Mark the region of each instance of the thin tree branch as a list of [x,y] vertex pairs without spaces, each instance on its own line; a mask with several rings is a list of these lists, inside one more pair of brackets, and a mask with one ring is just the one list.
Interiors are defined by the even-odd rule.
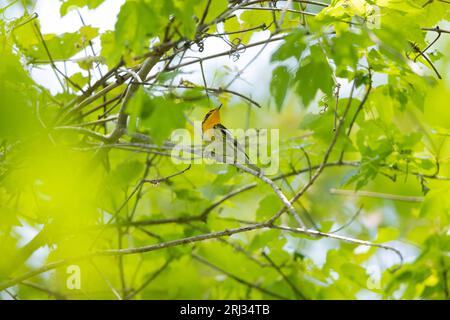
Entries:
[[105,107],[113,102],[121,99],[123,95],[121,92],[120,94],[119,94],[111,99],[108,100],[93,108],[86,112],[81,114],[77,120],[81,119],[95,112],[96,111]]
[[354,196],[361,197],[367,197],[383,199],[390,200],[406,202],[415,202],[420,203],[424,201],[424,197],[410,196],[405,196],[390,194],[382,193],[367,191],[356,191],[337,189],[332,189],[331,188],[330,193],[334,195]]
[[209,8],[211,4],[211,0],[207,0],[207,3],[202,15],[201,19],[198,25],[198,30],[200,30],[204,27],[203,26],[204,23],[209,10]]
[[[181,245],[203,241],[220,237],[232,236],[231,235],[245,232],[264,228],[268,228],[266,223],[259,223],[257,224],[231,229],[227,229],[220,231],[183,238],[160,243],[147,246],[133,248],[121,249],[122,250],[114,249],[99,251],[92,254],[95,256],[109,256],[124,255],[141,253],[159,250],[166,248],[175,247]],[[1,291],[1,285],[0,288]]]
[[[313,176],[304,186],[289,202],[292,204],[296,202],[313,184],[318,178],[321,174],[324,169],[325,168],[331,153],[337,141],[339,135],[344,124],[344,121],[350,108],[351,102],[351,98],[350,98],[344,111],[340,119],[337,127],[334,133],[332,140],[330,144],[325,152],[322,162],[317,169]],[[272,217],[269,221],[270,223],[274,223],[283,213],[287,207],[284,207]],[[353,83],[352,89],[355,85]]]
[[[323,7],[328,7],[329,5],[329,4],[321,2],[316,1],[300,0],[292,0],[292,2],[308,4],[310,4]],[[246,3],[247,6],[255,4],[263,3],[272,1],[274,0],[258,0],[254,1],[250,1]]]
[[221,273],[236,281],[249,287],[249,288],[257,290],[263,293],[282,300],[286,300],[289,299],[279,294],[266,289],[258,285],[243,279],[213,264],[207,260],[200,256],[192,253],[192,257],[196,260],[205,265]]
[[[231,90],[219,87],[219,88],[204,87],[198,86],[175,85],[171,86],[162,84],[157,84],[156,86],[160,87],[169,88],[191,89],[201,88],[202,89],[213,92],[217,94],[224,93],[229,93],[233,95],[237,96],[249,102],[259,108],[263,108],[262,107],[259,103],[248,97],[236,91]],[[140,84],[149,84],[146,82],[142,83]]]
[[[176,69],[182,68],[189,65],[197,63],[200,61],[204,61],[217,58],[223,56],[229,55],[241,50],[257,46],[266,44],[268,42],[273,42],[282,40],[287,36],[281,36],[279,37],[275,37],[265,40],[252,43],[249,44],[239,48],[233,48],[229,50],[215,54],[202,58],[198,57],[196,58],[192,61],[188,61],[184,63],[182,63],[175,67],[171,67],[167,68],[167,71],[172,71]],[[150,80],[156,77],[154,76],[148,78],[144,81],[146,81]]]
[[151,275],[148,279],[143,282],[139,288],[133,291],[126,296],[125,296],[124,300],[129,300],[133,298],[143,290],[167,268],[170,264],[172,260],[172,259],[168,258],[162,266]]
[[352,224],[359,215],[361,212],[363,208],[363,205],[361,205],[356,212],[351,218],[348,222],[334,230],[328,232],[332,234],[335,233],[336,233],[346,228]]
[[446,299],[449,299],[450,295],[449,291],[448,278],[448,269],[446,266],[445,261],[443,255],[440,260],[440,262],[442,269],[442,280],[443,284],[444,296]]
[[[267,267],[271,265],[269,265],[261,261],[243,248],[243,247],[238,244],[231,241],[229,241],[223,238],[217,238],[218,241],[223,243],[231,247],[236,251],[241,253],[247,257],[247,258],[261,267]],[[197,230],[204,232],[208,232],[209,231],[206,227],[197,226],[192,223],[188,223],[188,225]]]
[[[107,137],[108,142],[114,142],[118,140],[126,131],[128,116],[126,109],[127,105],[136,92],[139,88],[139,84],[131,83],[128,88],[119,110],[118,120],[117,125],[115,128]],[[137,74],[140,79],[145,79],[149,73],[158,62],[165,52],[170,49],[173,44],[171,43],[164,43],[164,44],[154,49],[155,55],[150,57],[145,60],[141,68]]]
[[247,7],[244,9],[249,10],[253,10],[270,11],[274,11],[287,12],[301,14],[301,15],[316,16],[317,14],[305,11],[290,9],[280,8],[262,7]]
[[100,275],[104,281],[110,289],[113,294],[117,299],[118,300],[122,300],[122,298],[120,295],[103,273],[91,259],[90,262],[94,267],[96,270]]
[[143,184],[144,183],[150,183],[154,185],[156,185],[162,182],[163,182],[167,181],[176,176],[180,175],[184,173],[190,169],[192,165],[190,163],[186,168],[180,171],[165,177],[154,179],[145,179],[141,180]]
[[258,172],[252,169],[238,163],[234,163],[233,166],[254,176],[270,186],[271,186],[275,193],[287,209],[293,216],[294,218],[301,227],[305,226],[292,204],[284,194],[280,188],[270,179],[263,175],[262,171]]
[[450,30],[441,29],[439,26],[437,26],[433,28],[421,28],[421,30],[426,31],[432,32],[443,33],[450,34]]
[[20,284],[27,286],[42,292],[46,293],[51,296],[53,296],[57,299],[62,300],[66,300],[68,299],[66,295],[60,293],[49,289],[39,284],[33,282],[27,281],[22,281]]
[[[368,76],[370,77],[369,84],[367,88],[364,96],[357,108],[350,122],[347,132],[347,135],[350,139],[350,135],[354,124],[360,112],[363,108],[367,100],[372,89],[372,83],[371,74]],[[345,146],[341,152],[339,159],[340,161],[343,159],[345,152]],[[352,89],[351,95],[349,99],[351,105],[352,96],[354,88],[353,86]]]
[[[173,174],[167,177],[160,178],[151,180],[144,179],[140,181],[139,182],[134,188],[130,195],[129,195],[119,208],[109,219],[102,227],[91,245],[91,248],[95,245],[98,240],[105,230],[108,225],[115,219],[116,219],[122,210],[128,203],[134,195],[139,190],[142,185],[143,184],[148,182],[154,184],[154,185],[164,181],[167,181],[172,178],[181,174],[182,174],[191,168],[191,164],[188,167],[179,172]],[[130,222],[129,225],[133,225]]]
[[278,229],[307,235],[331,238],[360,245],[381,248],[395,252],[400,257],[400,266],[394,269],[400,268],[403,262],[403,257],[399,250],[388,246],[358,239],[321,232],[316,230],[295,228],[274,225],[270,220],[265,222],[247,225],[242,227],[230,229],[193,236],[164,242],[146,246],[140,247],[121,249],[112,249],[95,252],[72,258],[65,259],[50,263],[44,266],[12,279],[6,281],[0,284],[0,292],[23,281],[50,270],[78,261],[104,256],[114,256],[136,254],[150,252],[178,246],[188,244],[229,236],[236,234],[263,229]]
[[325,233],[320,231],[308,229],[307,230],[298,228],[292,228],[290,227],[273,225],[271,228],[303,234],[310,236],[316,236],[330,238],[339,240],[355,244],[372,247],[376,247],[391,251],[397,255],[399,259],[399,265],[391,270],[391,272],[395,272],[402,267],[404,261],[403,256],[399,250],[387,245],[379,244],[371,242],[344,236],[329,233]]
[[292,290],[297,298],[299,297],[304,300],[308,300],[307,299],[304,295],[296,286],[284,273],[280,267],[263,251],[262,254],[263,256],[276,271],[281,275],[284,280]]

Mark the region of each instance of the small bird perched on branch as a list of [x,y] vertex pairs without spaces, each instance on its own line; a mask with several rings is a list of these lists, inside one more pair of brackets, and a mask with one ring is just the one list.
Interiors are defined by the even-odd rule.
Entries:
[[[222,104],[220,106],[209,111],[205,116],[202,122],[202,130],[204,137],[212,141],[218,142],[222,142],[220,148],[218,144],[213,145],[215,148],[211,154],[215,160],[219,158],[221,162],[228,163],[227,158],[230,159],[230,155],[232,158],[234,163],[246,164],[250,168],[260,173],[260,168],[253,164],[242,146],[233,136],[229,130],[221,123],[220,111]],[[216,149],[220,149],[220,153],[218,154]]]

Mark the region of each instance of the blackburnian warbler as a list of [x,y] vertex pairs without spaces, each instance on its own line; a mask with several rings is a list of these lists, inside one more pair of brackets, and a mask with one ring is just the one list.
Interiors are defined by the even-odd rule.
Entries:
[[245,164],[252,169],[260,173],[260,168],[251,163],[250,159],[245,152],[245,150],[238,142],[227,128],[221,124],[220,110],[222,106],[221,104],[219,107],[211,110],[206,114],[202,122],[202,131],[204,137],[215,142],[214,149],[211,153],[212,157],[222,162],[227,163],[231,160],[235,163]]

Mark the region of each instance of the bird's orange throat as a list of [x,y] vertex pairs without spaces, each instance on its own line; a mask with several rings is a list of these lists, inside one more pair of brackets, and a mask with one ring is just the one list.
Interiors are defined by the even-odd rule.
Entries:
[[207,132],[208,130],[213,129],[215,125],[219,124],[221,121],[220,116],[220,112],[219,108],[217,108],[210,111],[206,114],[204,119],[202,123],[202,129],[203,133]]

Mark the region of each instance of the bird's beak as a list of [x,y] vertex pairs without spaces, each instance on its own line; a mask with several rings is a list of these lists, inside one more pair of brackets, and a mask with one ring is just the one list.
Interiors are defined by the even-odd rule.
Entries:
[[223,104],[222,104],[216,109],[220,110]]

